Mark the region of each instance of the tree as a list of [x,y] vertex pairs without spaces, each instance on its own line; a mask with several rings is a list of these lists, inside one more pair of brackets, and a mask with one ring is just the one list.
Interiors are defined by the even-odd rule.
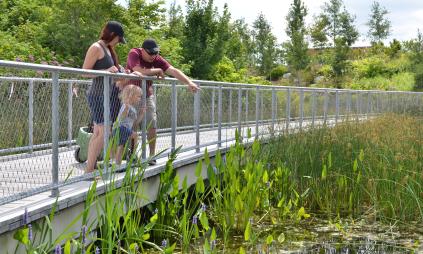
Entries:
[[371,11],[370,18],[369,22],[367,24],[369,27],[368,35],[371,41],[371,42],[375,43],[376,42],[380,42],[385,39],[390,35],[391,22],[385,17],[388,13],[388,12],[385,8],[381,6],[379,2],[375,1],[374,1],[372,5]]
[[301,0],[294,0],[292,4],[288,14],[286,18],[288,25],[286,31],[287,35],[290,37],[290,41],[286,45],[286,60],[289,66],[294,70],[297,75],[298,82],[300,85],[300,71],[306,68],[309,62],[309,58],[307,53],[308,49],[308,44],[305,39],[306,31],[305,24],[304,20],[307,14],[307,10]]
[[348,13],[344,6],[342,0],[330,0],[329,3],[324,4],[322,16],[327,20],[328,29],[325,30],[329,38],[331,38],[331,45],[335,47],[337,40],[339,44],[339,38],[343,38],[342,42],[343,41],[350,46],[358,39],[359,34],[357,30],[354,25],[355,17]]
[[323,7],[323,11],[320,15],[321,24],[327,26],[321,28],[322,33],[324,32],[326,37],[331,39],[332,52],[330,64],[335,75],[335,81],[339,87],[342,80],[342,76],[346,73],[348,55],[350,51],[350,46],[358,39],[359,33],[354,25],[355,17],[346,10],[342,0],[330,0],[329,3],[325,3]]
[[329,26],[329,21],[326,15],[320,15],[316,17],[314,19],[314,23],[310,28],[309,27],[311,40],[314,46],[314,47],[322,49],[323,48],[327,45],[328,41],[328,35],[327,37],[328,32],[327,30]]
[[185,25],[181,7],[178,5],[176,5],[176,1],[174,0],[171,4],[169,9],[168,12],[168,29],[165,35],[167,39],[168,38],[173,38],[182,39],[184,31],[184,27]]
[[162,0],[155,2],[149,3],[145,0],[129,0],[128,4],[128,8],[127,12],[128,12],[129,21],[138,25],[146,30],[151,30],[163,26],[165,21],[165,15],[166,9],[163,7],[164,1]]
[[225,49],[226,55],[233,63],[237,71],[238,70],[252,66],[253,66],[253,55],[254,45],[252,39],[250,35],[252,32],[248,27],[244,19],[239,19],[229,24],[229,32],[230,34],[226,50]]
[[261,12],[253,24],[254,32],[253,31],[255,48],[254,52],[256,60],[256,64],[261,75],[267,75],[272,69],[275,65],[276,58],[277,54],[276,43],[276,37],[272,34],[270,25]]
[[227,41],[229,37],[228,25],[229,23],[230,15],[226,4],[225,3],[223,14],[220,16],[213,4],[213,0],[187,0],[187,12],[185,20],[186,20],[184,32],[183,47],[184,56],[187,62],[192,64],[191,75],[197,78],[204,79],[210,78],[213,67],[216,64],[221,60],[224,55]]

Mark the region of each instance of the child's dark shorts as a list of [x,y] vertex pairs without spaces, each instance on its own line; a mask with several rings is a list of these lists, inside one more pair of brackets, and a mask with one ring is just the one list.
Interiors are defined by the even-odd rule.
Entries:
[[115,138],[117,139],[118,137],[118,144],[121,145],[125,145],[127,141],[131,135],[132,134],[132,130],[124,126],[119,126],[119,128],[114,128],[112,132],[112,135],[115,140]]

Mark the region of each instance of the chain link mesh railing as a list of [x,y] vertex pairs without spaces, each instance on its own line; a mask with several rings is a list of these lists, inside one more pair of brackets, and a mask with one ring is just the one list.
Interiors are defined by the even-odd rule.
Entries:
[[[156,152],[164,151],[160,157],[166,156],[172,150],[182,145],[182,151],[199,152],[201,148],[213,145],[219,147],[229,145],[235,138],[235,130],[239,129],[242,136],[263,137],[280,132],[284,133],[327,124],[331,125],[348,120],[360,120],[386,113],[423,115],[423,93],[375,91],[365,91],[252,85],[205,81],[195,81],[202,89],[193,95],[185,86],[174,79],[154,80],[154,99],[157,109],[157,125]],[[92,175],[84,173],[86,154],[89,138],[87,130],[87,126],[92,122],[87,96],[92,82],[86,75],[96,76],[106,84],[95,91],[99,97],[107,98],[113,91],[113,79],[120,78],[139,79],[133,75],[113,74],[105,72],[5,61],[0,62],[0,205],[49,190],[55,195],[59,194],[58,187],[74,182],[92,178]],[[106,125],[112,121],[113,115],[101,109],[114,105],[112,100],[103,100],[94,104],[101,110],[97,116],[103,118]],[[147,123],[139,128],[139,142],[146,142]],[[136,156],[146,159],[149,153],[147,144],[138,146],[147,148]],[[104,142],[109,143],[112,132],[106,128]],[[80,154],[85,153],[85,157],[77,161],[75,152],[79,149]],[[147,81],[140,81],[145,93]],[[106,163],[103,170],[109,169]]]

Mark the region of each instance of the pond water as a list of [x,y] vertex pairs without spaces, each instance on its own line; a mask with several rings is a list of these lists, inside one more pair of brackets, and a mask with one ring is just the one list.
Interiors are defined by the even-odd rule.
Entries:
[[[405,227],[399,227],[395,225],[389,225],[377,223],[369,223],[365,221],[342,220],[335,222],[319,219],[310,219],[301,222],[282,225],[276,225],[262,224],[254,226],[254,231],[259,232],[253,243],[245,243],[243,234],[231,237],[230,243],[224,246],[220,238],[216,243],[214,253],[239,253],[240,246],[248,253],[304,253],[349,254],[359,253],[366,254],[403,253],[423,253],[423,229],[422,225],[412,225]],[[203,253],[203,241],[198,241],[191,250],[190,253]],[[270,245],[266,245],[266,239],[270,234],[274,239]]]

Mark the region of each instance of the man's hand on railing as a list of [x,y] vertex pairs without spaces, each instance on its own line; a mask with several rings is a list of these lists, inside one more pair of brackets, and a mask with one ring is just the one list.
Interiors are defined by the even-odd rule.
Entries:
[[162,69],[158,68],[155,68],[151,70],[155,73],[153,74],[156,75],[158,79],[163,79],[165,78],[165,74]]
[[191,92],[195,93],[200,90],[201,90],[200,87],[191,81],[188,83],[188,88]]

